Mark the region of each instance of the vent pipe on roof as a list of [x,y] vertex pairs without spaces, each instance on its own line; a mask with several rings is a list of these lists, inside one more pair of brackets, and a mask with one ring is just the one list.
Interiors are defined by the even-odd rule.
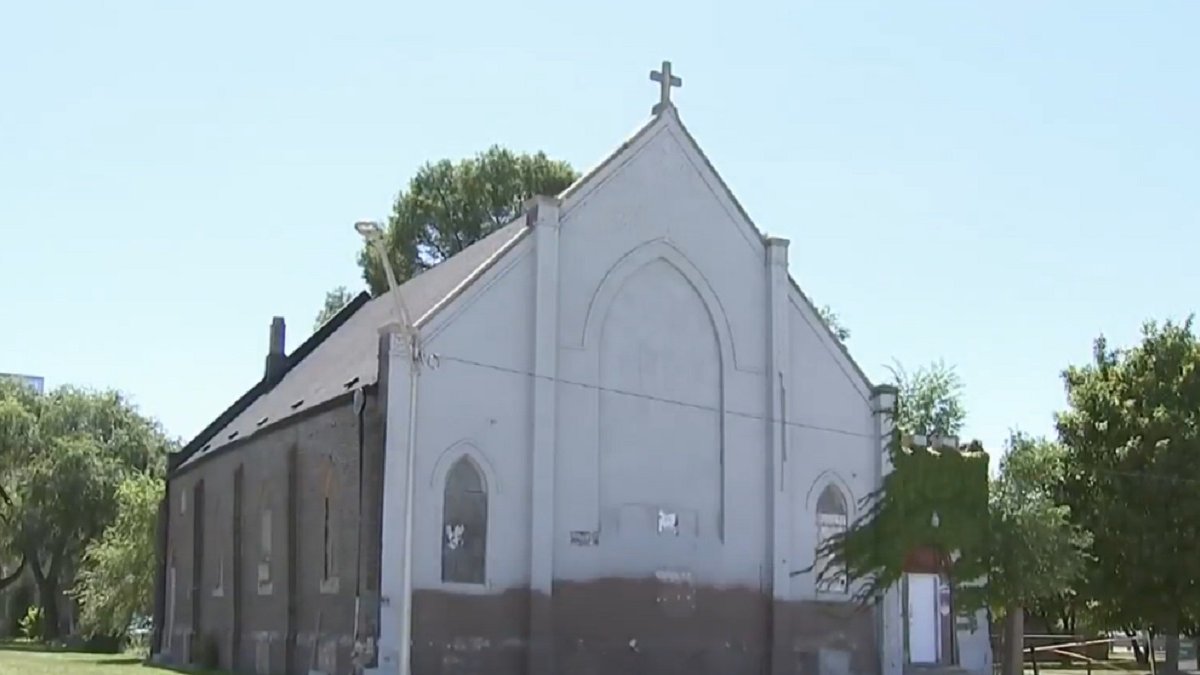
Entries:
[[275,380],[282,374],[286,362],[285,345],[285,323],[283,317],[275,316],[272,320],[270,330],[268,355],[266,355],[264,380]]

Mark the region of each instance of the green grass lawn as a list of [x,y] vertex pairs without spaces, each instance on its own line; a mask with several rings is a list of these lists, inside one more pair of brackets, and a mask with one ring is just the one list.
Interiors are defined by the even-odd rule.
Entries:
[[159,671],[143,667],[140,658],[123,655],[103,655],[40,651],[29,649],[16,650],[5,648],[0,650],[0,675],[150,675]]
[[142,657],[133,655],[116,655],[90,654],[52,650],[32,643],[0,643],[0,675],[171,675],[174,671],[170,669],[142,665]]

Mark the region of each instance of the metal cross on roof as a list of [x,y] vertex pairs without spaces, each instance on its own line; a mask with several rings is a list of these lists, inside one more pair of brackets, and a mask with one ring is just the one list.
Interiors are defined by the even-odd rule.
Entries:
[[650,76],[650,80],[660,83],[660,100],[652,109],[652,114],[657,114],[672,105],[670,98],[670,92],[672,87],[682,87],[682,80],[672,74],[671,65],[670,61],[663,61],[661,71],[651,71]]

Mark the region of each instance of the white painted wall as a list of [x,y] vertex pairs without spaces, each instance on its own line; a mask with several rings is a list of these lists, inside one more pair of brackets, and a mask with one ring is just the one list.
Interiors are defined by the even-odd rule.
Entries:
[[[762,579],[767,528],[765,386],[766,335],[765,248],[759,235],[742,219],[676,125],[663,124],[646,132],[626,154],[564,203],[561,229],[560,376],[567,380],[598,383],[604,391],[561,386],[559,437],[557,511],[560,532],[600,530],[599,547],[574,547],[567,536],[555,537],[555,577],[578,580],[607,576],[646,576],[663,567],[690,567],[696,582],[759,586]],[[677,513],[686,532],[679,538],[660,538],[652,526],[659,507]]]

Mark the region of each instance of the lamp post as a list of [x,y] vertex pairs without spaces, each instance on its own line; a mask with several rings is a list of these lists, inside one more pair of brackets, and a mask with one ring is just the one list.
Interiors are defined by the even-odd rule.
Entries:
[[421,355],[418,332],[402,296],[384,244],[383,230],[376,221],[358,221],[353,227],[366,240],[368,247],[374,250],[384,268],[390,294],[393,298],[402,336],[407,343],[409,363],[408,433],[405,462],[405,498],[402,573],[402,594],[400,614],[401,630],[398,659],[400,675],[409,675],[411,668],[412,616],[412,555],[416,436],[418,382],[421,368]]

